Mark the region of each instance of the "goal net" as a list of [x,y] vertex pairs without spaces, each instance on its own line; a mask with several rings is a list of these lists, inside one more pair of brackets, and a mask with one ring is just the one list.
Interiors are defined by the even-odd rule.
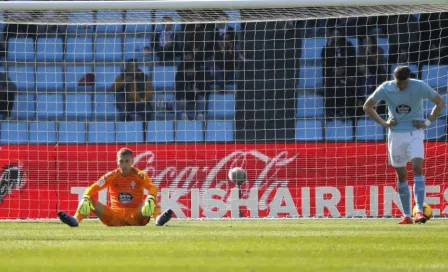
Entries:
[[[116,153],[122,146],[134,150],[136,167],[145,171],[159,188],[158,199],[162,209],[172,208],[178,218],[268,217],[384,217],[401,215],[394,170],[387,162],[387,131],[366,116],[362,109],[365,99],[384,81],[392,79],[392,71],[399,65],[409,65],[413,77],[425,81],[447,101],[448,75],[448,5],[442,1],[432,1],[427,5],[386,4],[341,5],[342,1],[310,3],[289,1],[207,1],[94,1],[90,2],[62,1],[31,2],[13,1],[0,3],[1,40],[0,83],[1,144],[0,219],[39,219],[56,218],[58,211],[74,212],[85,189],[107,172],[116,169]],[[445,110],[426,132],[425,150],[426,202],[431,205],[435,216],[447,216],[448,186],[447,118]],[[248,180],[239,188],[228,179],[228,172],[234,166],[247,170]],[[430,114],[433,104],[424,100],[423,107],[425,117]],[[108,202],[107,189],[97,195],[104,204]],[[385,106],[379,103],[376,110],[387,119]],[[412,186],[412,172],[409,168],[409,181]]]

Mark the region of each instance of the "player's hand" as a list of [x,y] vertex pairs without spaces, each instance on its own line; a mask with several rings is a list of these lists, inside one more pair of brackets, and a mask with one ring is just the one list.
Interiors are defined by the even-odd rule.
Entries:
[[388,128],[394,127],[397,123],[395,119],[396,118],[390,117],[392,118],[389,118],[387,122],[386,121],[384,126],[383,124],[383,127]]
[[155,197],[151,195],[149,195],[146,199],[144,204],[141,210],[141,212],[142,216],[146,217],[150,217],[154,214],[155,208]]
[[424,129],[428,127],[425,125],[425,121],[423,120],[413,120],[413,124],[415,128],[420,129]]
[[91,210],[95,210],[95,209],[90,200],[90,197],[88,196],[84,196],[81,200],[78,207],[77,211],[82,215],[85,216],[89,216]]

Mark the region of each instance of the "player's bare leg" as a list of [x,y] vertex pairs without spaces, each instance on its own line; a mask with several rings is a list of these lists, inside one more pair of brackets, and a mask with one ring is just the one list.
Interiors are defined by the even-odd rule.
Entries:
[[406,167],[396,167],[395,170],[397,175],[398,181],[398,190],[402,204],[403,210],[404,215],[403,216],[398,223],[399,224],[412,224],[414,223],[411,217],[411,209],[410,196],[410,192],[407,179],[407,171]]
[[426,219],[423,213],[423,206],[425,194],[425,178],[423,175],[423,159],[421,158],[416,158],[412,159],[412,165],[414,176],[414,196],[416,203],[416,204],[418,211],[416,214],[414,219],[416,223],[425,223]]

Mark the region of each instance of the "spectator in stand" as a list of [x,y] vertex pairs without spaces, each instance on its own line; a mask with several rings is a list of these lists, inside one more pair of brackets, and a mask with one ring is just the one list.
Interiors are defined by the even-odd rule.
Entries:
[[387,29],[388,33],[389,47],[389,63],[393,64],[396,63],[409,63],[418,62],[419,54],[419,42],[420,38],[418,22],[416,17],[410,14],[405,14],[403,15],[393,15],[388,17]]
[[0,75],[0,119],[10,119],[10,117],[12,110],[14,102],[15,96],[18,90],[16,84],[13,82],[11,80],[8,76],[6,72],[1,72]]
[[174,24],[169,22],[172,21],[170,17],[166,16],[161,20],[164,22],[162,31],[156,31],[153,41],[153,47],[159,58],[162,63],[166,64],[174,61],[177,55],[180,51],[179,48],[179,44],[177,39],[177,35]]
[[422,64],[436,64],[447,65],[448,63],[448,12],[444,12],[442,13],[429,13],[421,14],[419,19],[420,31],[421,35],[420,42],[420,60]]
[[341,117],[346,118],[350,118],[356,115],[356,98],[357,94],[356,81],[356,77],[347,75],[347,68],[339,66],[334,68],[334,72],[333,85],[325,88],[325,100],[326,116],[329,118]]
[[132,116],[133,114],[138,116],[145,121],[149,121],[153,119],[153,111],[151,103],[153,91],[152,88],[152,84],[149,78],[138,67],[135,59],[131,59],[126,62],[124,70],[116,79],[115,83],[111,87],[111,91],[115,93],[117,106],[118,108],[123,114],[122,120],[126,121],[134,119]]

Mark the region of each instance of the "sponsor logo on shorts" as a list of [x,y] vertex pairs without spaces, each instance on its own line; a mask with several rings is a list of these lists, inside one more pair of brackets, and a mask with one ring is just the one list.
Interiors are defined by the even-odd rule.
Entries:
[[396,107],[396,112],[399,114],[407,114],[411,112],[411,107],[408,105],[402,104]]
[[118,194],[118,199],[120,203],[126,204],[132,202],[133,198],[133,195],[127,192],[122,192]]

